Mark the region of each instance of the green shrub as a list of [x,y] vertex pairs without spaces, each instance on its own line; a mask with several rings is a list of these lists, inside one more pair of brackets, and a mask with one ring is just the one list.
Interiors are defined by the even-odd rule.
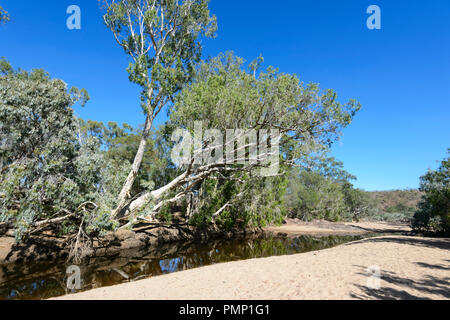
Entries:
[[73,104],[82,99],[84,103],[88,99],[87,92],[73,88],[69,90],[63,81],[51,78],[44,70],[35,70],[31,72],[20,70],[15,71],[5,60],[0,60],[0,216],[0,222],[7,222],[13,225],[18,240],[38,222],[49,219],[61,218],[72,214],[72,218],[59,225],[60,232],[70,232],[79,225],[81,219],[93,231],[99,231],[106,227],[110,228],[112,224],[101,212],[102,204],[89,204],[89,209],[86,203],[97,201],[102,189],[102,174],[106,166],[100,151],[98,139],[79,135],[79,124],[72,108]]
[[[450,234],[450,158],[442,160],[440,167],[435,171],[431,170],[423,176],[421,178],[421,183],[420,190],[425,192],[419,205],[419,210],[415,213],[414,218],[411,224],[414,230],[420,232],[442,234]],[[450,155],[450,148],[448,151]]]

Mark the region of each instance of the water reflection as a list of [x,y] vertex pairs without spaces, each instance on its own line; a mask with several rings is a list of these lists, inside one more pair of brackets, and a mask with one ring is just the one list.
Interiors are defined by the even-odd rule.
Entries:
[[[131,250],[122,252],[114,258],[108,257],[97,257],[80,266],[82,277],[82,291],[105,286],[109,286],[121,283],[194,268],[217,263],[247,259],[292,254],[327,248],[362,238],[353,236],[337,236],[317,237],[304,236],[297,238],[277,238],[269,237],[253,239],[226,241],[214,241],[206,243],[180,243],[161,246],[144,250]],[[68,265],[64,260],[58,262],[35,264],[18,264],[0,267],[0,299],[45,299],[70,293],[66,286],[67,277],[65,273]]]

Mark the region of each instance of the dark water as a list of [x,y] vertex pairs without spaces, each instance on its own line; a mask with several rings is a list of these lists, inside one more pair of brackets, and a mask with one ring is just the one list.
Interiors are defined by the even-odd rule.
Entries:
[[[77,291],[82,291],[105,286],[109,286],[121,283],[213,264],[246,259],[293,254],[323,249],[363,238],[352,236],[333,236],[319,237],[304,236],[296,238],[277,238],[269,237],[254,239],[219,241],[213,241],[206,243],[182,243],[166,245],[144,250],[131,250],[121,253],[115,257],[96,257],[79,266],[81,270],[82,289]],[[64,261],[36,264],[17,264],[9,266],[0,266],[0,300],[25,299],[45,299],[70,293],[66,286],[67,278],[66,271],[69,264]]]

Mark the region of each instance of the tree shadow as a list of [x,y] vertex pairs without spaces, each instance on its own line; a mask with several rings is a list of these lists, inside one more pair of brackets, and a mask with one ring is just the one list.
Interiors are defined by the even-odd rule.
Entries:
[[[450,266],[442,265],[434,265],[422,262],[417,262],[416,264],[422,267],[427,268],[433,269],[446,270],[450,270]],[[448,262],[450,261],[450,260],[445,260]]]
[[[375,243],[377,242],[384,243],[388,242],[400,244],[404,244],[425,247],[442,249],[446,250],[450,250],[450,238],[427,238],[407,237],[385,236],[386,237],[374,238],[369,238],[358,241],[360,243]],[[345,245],[352,245],[352,243],[349,243]]]
[[[440,278],[435,276],[429,275],[420,280],[413,280],[397,276],[395,273],[384,271],[381,275],[381,280],[397,287],[398,288],[385,288],[375,289],[362,285],[356,285],[362,292],[362,294],[351,293],[352,298],[361,299],[366,299],[370,298],[382,300],[431,300],[431,298],[416,296],[407,291],[413,290],[425,294],[432,294],[437,296],[441,299],[450,299],[450,277],[446,277]],[[366,271],[366,267],[361,266],[357,266],[360,270],[359,275],[369,276]],[[416,263],[419,265],[426,268],[435,268],[436,266],[423,263]],[[444,266],[444,270],[448,270],[448,268]],[[438,269],[443,266],[438,265]]]
[[[396,228],[388,229],[373,228],[363,227],[358,225],[352,224],[347,224],[353,228],[361,230],[367,233],[375,233],[386,234],[405,235],[412,235],[412,230],[395,229]],[[404,225],[402,224],[398,224],[399,227]]]

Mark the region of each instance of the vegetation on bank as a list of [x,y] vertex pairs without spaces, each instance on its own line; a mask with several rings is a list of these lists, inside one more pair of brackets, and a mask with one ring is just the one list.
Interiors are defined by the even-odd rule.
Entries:
[[[421,177],[420,189],[423,193],[422,199],[418,205],[419,209],[414,215],[412,226],[416,231],[428,234],[449,235],[450,233],[450,157],[447,158],[442,160],[438,170],[429,170],[426,174]],[[448,155],[450,156],[450,149],[448,149]]]
[[376,206],[375,210],[376,214],[372,218],[376,220],[410,222],[413,216],[415,211],[417,211],[417,206],[421,198],[422,194],[419,190],[413,189],[409,189],[405,190],[400,190],[380,191],[370,192],[369,195],[374,201]]
[[327,158],[303,170],[292,169],[288,177],[289,181],[285,203],[289,217],[302,219],[307,221],[321,219],[332,221],[349,221],[362,219],[369,216],[374,215],[375,205],[374,201],[370,198],[368,193],[362,190],[354,188],[351,182],[357,178],[343,170],[343,164],[332,158]]
[[108,205],[108,197],[102,197],[102,190],[108,185],[106,179],[109,166],[101,154],[99,140],[81,134],[78,120],[74,115],[72,107],[75,102],[85,103],[89,98],[85,90],[70,88],[61,80],[53,79],[43,70],[34,70],[30,72],[15,70],[4,60],[0,60],[0,223],[12,226],[18,240],[30,232],[39,232],[52,225],[57,233],[78,235],[78,239],[85,234],[78,233],[78,229],[93,233],[99,233],[114,226],[108,219],[105,209]]

